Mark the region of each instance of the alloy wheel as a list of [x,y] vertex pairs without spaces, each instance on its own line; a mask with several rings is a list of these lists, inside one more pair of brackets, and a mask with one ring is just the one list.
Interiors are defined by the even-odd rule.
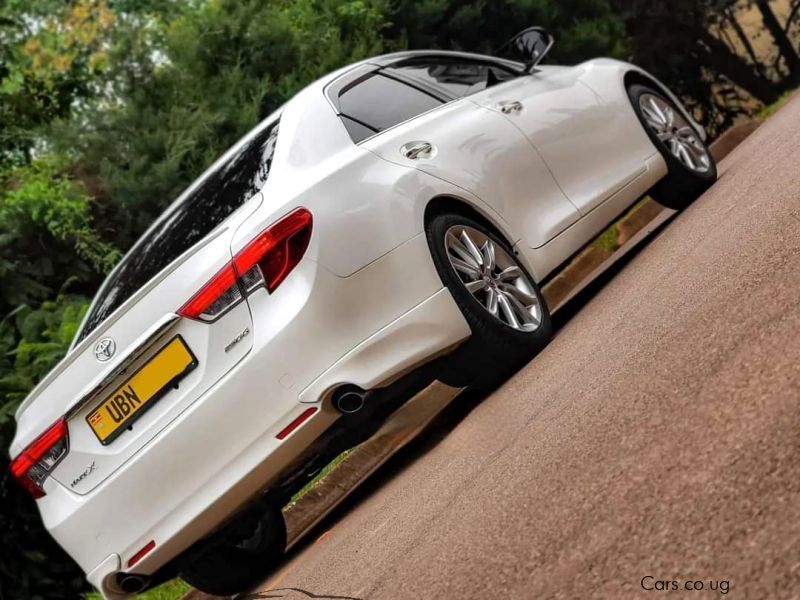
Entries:
[[543,315],[542,308],[533,283],[519,264],[502,246],[480,231],[469,226],[455,225],[446,231],[445,248],[449,261],[466,289],[492,316],[513,329],[524,332],[536,331],[542,325]]
[[695,130],[682,115],[663,99],[656,95],[645,93],[639,98],[639,105],[646,124],[671,154],[685,166],[694,172],[705,173],[710,170],[711,162],[707,149]]

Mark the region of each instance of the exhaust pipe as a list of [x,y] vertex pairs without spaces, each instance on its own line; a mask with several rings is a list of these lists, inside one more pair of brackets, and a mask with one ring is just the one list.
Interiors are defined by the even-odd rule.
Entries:
[[135,594],[140,592],[149,584],[149,578],[145,576],[129,573],[123,573],[118,576],[117,583],[122,591],[129,594]]
[[360,411],[364,406],[367,392],[355,386],[343,386],[335,391],[333,397],[333,403],[336,409],[341,413],[345,415],[352,415]]

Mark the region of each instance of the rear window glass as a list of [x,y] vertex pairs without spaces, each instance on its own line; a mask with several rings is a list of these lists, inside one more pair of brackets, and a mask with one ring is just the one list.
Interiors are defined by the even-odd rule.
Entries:
[[232,157],[193,186],[187,194],[157,219],[153,227],[139,240],[102,287],[76,341],[82,340],[115,310],[158,273],[183,253],[202,239],[259,191],[269,176],[278,133],[278,122],[274,121],[267,125],[254,137],[242,146]]
[[340,113],[362,127],[356,129],[352,122],[344,122],[353,135],[366,137],[368,132],[378,132],[410,119],[441,105],[443,101],[416,88],[381,74],[373,74],[343,91],[339,97]]

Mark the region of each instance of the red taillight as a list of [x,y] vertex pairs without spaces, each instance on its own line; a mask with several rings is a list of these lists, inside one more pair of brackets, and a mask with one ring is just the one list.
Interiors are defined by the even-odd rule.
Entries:
[[62,418],[53,425],[33,442],[18,456],[11,462],[10,469],[13,476],[35,499],[45,496],[42,485],[57,464],[67,455],[69,447],[69,439],[66,419]]
[[[232,265],[228,264],[205,285],[178,311],[181,315],[194,319],[213,320],[231,305],[241,299],[241,294],[238,287],[236,275]],[[226,302],[229,298],[232,302]]]
[[259,235],[234,257],[233,263],[237,273],[241,277],[257,264],[260,269],[269,291],[274,291],[301,259],[307,248],[310,240],[312,227],[312,215],[308,210],[301,208],[288,215],[270,227]]
[[265,230],[233,257],[233,261],[218,273],[178,311],[182,316],[207,321],[213,321],[255,289],[265,285],[271,294],[299,262],[307,249],[311,236],[313,216],[307,209],[299,208]]

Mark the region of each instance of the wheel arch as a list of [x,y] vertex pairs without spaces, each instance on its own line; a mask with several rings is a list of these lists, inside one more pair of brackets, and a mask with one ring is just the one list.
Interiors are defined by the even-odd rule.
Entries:
[[647,86],[654,89],[672,101],[679,109],[687,120],[693,125],[700,135],[704,142],[707,138],[707,134],[705,130],[695,119],[689,112],[677,96],[672,92],[663,84],[659,80],[643,71],[632,68],[625,72],[623,76],[623,82],[626,92],[633,85],[638,84]]
[[528,254],[519,248],[525,244],[519,244],[521,237],[515,234],[508,224],[502,221],[499,215],[486,211],[470,202],[456,196],[448,194],[442,194],[429,199],[424,211],[424,230],[427,231],[429,223],[434,216],[442,214],[456,214],[474,219],[487,227],[510,247],[515,255],[525,266],[537,284],[542,280],[540,272],[536,265],[532,263]]
[[424,213],[424,225],[426,230],[432,218],[440,214],[457,214],[474,219],[484,224],[513,248],[519,239],[499,222],[486,212],[481,210],[469,202],[451,195],[439,195],[428,201]]
[[667,97],[672,97],[672,93],[662,84],[654,78],[640,71],[634,70],[629,70],[623,75],[623,80],[626,90],[630,88],[632,85],[639,84],[654,88],[654,89]]

